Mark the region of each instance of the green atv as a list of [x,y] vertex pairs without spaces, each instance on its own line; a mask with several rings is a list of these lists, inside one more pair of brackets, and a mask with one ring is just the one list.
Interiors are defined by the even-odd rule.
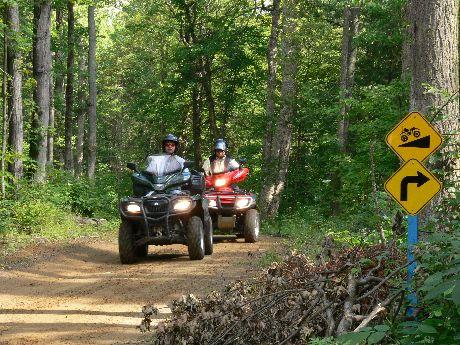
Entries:
[[128,163],[127,167],[132,170],[133,196],[121,200],[119,207],[121,222],[119,233],[119,256],[122,264],[132,264],[147,256],[149,245],[161,245],[182,244],[187,245],[190,260],[200,260],[213,253],[213,233],[212,222],[208,209],[208,201],[202,197],[205,185],[203,174],[194,170],[190,173],[187,169],[192,167],[193,162],[185,162],[182,169],[171,172],[161,176],[145,171],[139,171],[134,163]]

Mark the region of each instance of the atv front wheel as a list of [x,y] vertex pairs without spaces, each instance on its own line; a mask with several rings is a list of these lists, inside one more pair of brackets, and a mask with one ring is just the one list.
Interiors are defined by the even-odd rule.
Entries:
[[213,252],[213,226],[212,219],[213,218],[209,217],[204,222],[204,249],[205,255],[211,255]]
[[203,229],[203,224],[201,218],[193,215],[190,219],[187,225],[188,250],[190,260],[200,260],[204,258],[205,252],[205,247]]
[[122,264],[132,264],[140,260],[138,259],[147,255],[148,245],[144,245],[138,246],[135,245],[135,233],[136,229],[135,224],[127,220],[122,220],[119,230],[119,237],[118,239],[120,260]]
[[251,209],[246,212],[244,222],[244,234],[245,242],[250,243],[258,242],[260,224],[258,211],[255,209]]
[[143,244],[145,245],[142,245],[135,247],[135,255],[139,258],[143,258],[147,257],[148,253],[148,244]]

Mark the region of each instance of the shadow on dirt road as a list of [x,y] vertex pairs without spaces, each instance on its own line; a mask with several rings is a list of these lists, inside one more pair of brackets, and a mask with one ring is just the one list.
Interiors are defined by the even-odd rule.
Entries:
[[149,335],[141,334],[136,327],[141,321],[141,307],[146,304],[155,304],[160,310],[159,320],[166,318],[171,313],[167,305],[173,299],[189,293],[200,295],[222,287],[233,280],[247,278],[255,274],[257,261],[264,251],[274,246],[274,239],[264,237],[260,243],[248,244],[238,241],[230,243],[226,242],[216,244],[214,254],[200,261],[189,261],[186,246],[149,247],[149,257],[136,265],[120,265],[117,243],[98,240],[90,243],[77,243],[55,251],[53,255],[43,257],[27,265],[13,265],[8,269],[0,271],[0,344],[138,344],[148,339]]

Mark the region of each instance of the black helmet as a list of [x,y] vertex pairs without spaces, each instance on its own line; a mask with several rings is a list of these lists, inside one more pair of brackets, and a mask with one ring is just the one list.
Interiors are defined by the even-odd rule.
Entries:
[[217,139],[214,146],[214,150],[220,150],[227,151],[227,147],[226,143],[224,139]]
[[168,141],[174,142],[176,146],[175,149],[174,153],[178,150],[179,142],[178,138],[172,134],[167,134],[163,140],[162,143],[162,148],[164,153],[165,151],[165,143]]

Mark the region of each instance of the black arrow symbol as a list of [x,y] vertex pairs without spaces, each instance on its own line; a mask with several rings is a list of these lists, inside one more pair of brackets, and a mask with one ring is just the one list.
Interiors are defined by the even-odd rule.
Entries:
[[417,176],[406,176],[401,180],[400,199],[402,201],[407,201],[408,188],[408,184],[411,183],[417,183],[417,187],[421,186],[430,180],[429,178],[422,173],[418,171],[417,172]]

